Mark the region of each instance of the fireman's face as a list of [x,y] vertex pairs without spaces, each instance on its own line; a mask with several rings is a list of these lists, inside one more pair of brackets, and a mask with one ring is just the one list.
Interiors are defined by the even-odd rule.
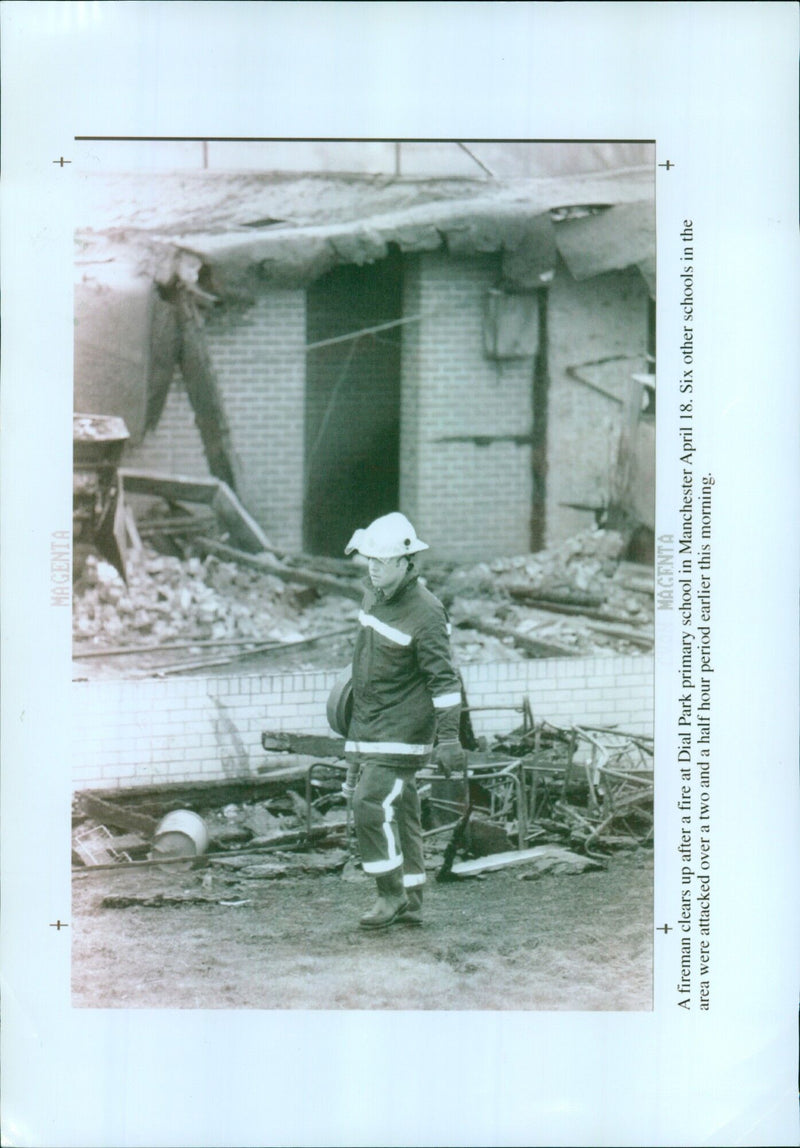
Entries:
[[405,575],[408,559],[403,556],[384,559],[368,558],[368,570],[370,579],[374,587],[381,590],[386,594],[391,594],[399,585]]

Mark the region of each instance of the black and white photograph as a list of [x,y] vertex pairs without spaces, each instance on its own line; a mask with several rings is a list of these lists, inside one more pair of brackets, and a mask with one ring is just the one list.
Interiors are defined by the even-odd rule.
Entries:
[[800,459],[797,6],[786,2],[416,2],[340,0],[0,0],[2,107],[0,486],[2,976],[0,1138],[16,1148],[524,1147],[761,1146],[798,1144],[798,691]]
[[88,1007],[638,1010],[652,1009],[654,518],[656,351],[654,152],[653,142],[80,141],[75,268],[73,599],[74,650],[73,1004]]

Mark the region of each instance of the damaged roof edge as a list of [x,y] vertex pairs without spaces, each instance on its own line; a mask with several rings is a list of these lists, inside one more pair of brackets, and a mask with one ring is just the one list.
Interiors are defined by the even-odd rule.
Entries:
[[[565,244],[571,255],[566,261],[578,278],[608,270],[644,262],[655,249],[655,219],[651,168],[566,179],[516,180],[483,186],[480,194],[444,200],[434,199],[383,212],[379,198],[370,202],[370,212],[359,217],[255,231],[235,221],[224,232],[168,234],[134,228],[90,235],[96,241],[150,250],[153,276],[162,285],[176,278],[195,284],[201,263],[212,271],[215,292],[233,298],[254,293],[261,285],[302,288],[339,264],[370,264],[385,257],[391,243],[407,254],[443,249],[456,256],[517,252],[529,245],[532,228],[540,242],[556,209],[578,206],[612,208],[618,224],[612,232],[598,224],[605,212],[586,218],[577,232],[578,246],[593,246],[595,229],[602,253],[595,259],[574,259],[575,242]],[[571,229],[566,221],[557,223],[553,230],[559,250]],[[631,221],[631,243],[626,236],[626,218],[630,213]]]
[[[391,244],[407,255],[443,249],[457,257],[522,251],[533,228],[541,241],[550,221],[549,211],[533,214],[517,207],[500,212],[460,213],[447,219],[393,222],[368,220],[356,225],[304,228],[244,240],[240,237],[213,237],[212,242],[177,241],[175,250],[201,261],[212,270],[216,288],[223,293],[245,280],[255,283],[303,287],[338,265],[372,263],[385,258]],[[561,224],[552,225],[554,235],[546,245],[559,248],[576,278],[586,278],[606,271],[646,262],[655,250],[655,219],[648,201],[618,206],[614,213],[616,227],[612,230],[600,223],[602,215],[587,217],[581,230],[579,244],[593,253],[582,259],[574,257],[575,241],[561,244]],[[625,224],[629,215],[633,225],[629,230]]]

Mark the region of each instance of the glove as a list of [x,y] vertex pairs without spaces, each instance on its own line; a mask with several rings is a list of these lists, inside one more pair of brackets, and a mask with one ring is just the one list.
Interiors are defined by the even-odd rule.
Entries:
[[341,787],[342,793],[347,800],[350,801],[355,791],[359,776],[360,768],[357,764],[350,764],[348,768],[345,780]]
[[433,752],[433,760],[445,777],[449,778],[454,769],[463,769],[466,762],[466,755],[458,740],[443,740],[438,743]]

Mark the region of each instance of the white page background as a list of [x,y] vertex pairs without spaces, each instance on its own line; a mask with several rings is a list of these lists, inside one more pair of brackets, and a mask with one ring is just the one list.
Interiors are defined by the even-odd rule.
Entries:
[[[798,480],[797,7],[789,3],[592,4],[12,3],[2,4],[3,143],[2,614],[3,646],[3,1139],[9,1145],[71,1146],[308,1144],[778,1145],[797,1143],[797,568]],[[655,934],[655,1011],[651,1014],[344,1013],[72,1010],[69,995],[69,931],[49,927],[70,917],[70,611],[49,607],[49,538],[71,524],[72,170],[52,162],[72,155],[74,135],[507,138],[656,138],[658,159],[677,166],[658,170],[658,532],[678,534],[679,467],[669,395],[679,375],[678,234],[684,218],[693,218],[696,241],[696,474],[714,474],[714,778],[713,1003],[708,1014],[676,1008],[676,934]],[[658,614],[656,920],[674,922],[678,913],[675,737],[675,617]]]

